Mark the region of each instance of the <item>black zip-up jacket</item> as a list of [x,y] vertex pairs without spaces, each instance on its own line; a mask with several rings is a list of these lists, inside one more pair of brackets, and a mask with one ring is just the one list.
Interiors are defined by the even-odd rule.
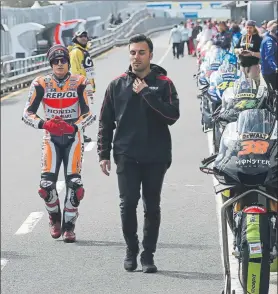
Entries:
[[[132,73],[130,68],[122,75],[111,82],[106,91],[100,115],[97,147],[99,160],[110,160],[110,155],[113,140],[113,152],[114,158],[116,162],[117,155],[124,155],[137,162],[148,163],[160,162],[165,163],[171,163],[172,159],[172,152],[171,137],[168,125],[173,125],[178,119],[180,115],[179,110],[179,102],[177,92],[173,83],[167,76],[167,72],[161,67],[151,63],[151,72],[144,79],[148,87],[145,88],[138,94],[133,91],[133,85],[136,75]],[[113,139],[113,132],[116,127],[116,130]]]
[[213,45],[219,46],[221,48],[225,50],[226,50],[230,49],[232,41],[232,33],[227,30],[228,31],[219,32],[215,37],[213,40]]

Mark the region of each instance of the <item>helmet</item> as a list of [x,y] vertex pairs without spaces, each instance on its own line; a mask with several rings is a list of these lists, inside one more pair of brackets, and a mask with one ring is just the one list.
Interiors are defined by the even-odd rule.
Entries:
[[62,45],[58,44],[57,44],[53,46],[48,50],[47,55],[46,55],[50,63],[51,64],[54,59],[59,57],[63,57],[67,59],[69,64],[70,62],[70,58],[68,49]]
[[85,30],[81,30],[76,32],[75,31],[74,37],[73,35],[72,42],[76,43],[75,42],[77,41],[77,37],[79,37],[83,35],[86,35],[88,38],[88,32]]

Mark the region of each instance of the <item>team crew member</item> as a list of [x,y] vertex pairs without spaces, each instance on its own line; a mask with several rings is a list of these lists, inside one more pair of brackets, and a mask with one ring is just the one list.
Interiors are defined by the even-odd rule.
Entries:
[[219,24],[219,32],[215,37],[213,40],[213,44],[225,50],[229,50],[231,46],[232,42],[232,34],[229,30],[229,29],[227,25],[224,21],[221,21]]
[[[120,205],[123,233],[127,246],[126,256],[124,262],[124,267],[128,272],[137,269],[137,256],[139,252],[139,243],[137,233],[137,220],[136,209],[140,196],[140,187],[142,183],[142,194],[144,206],[144,231],[143,246],[144,250],[141,254],[141,261],[143,272],[149,273],[158,271],[153,259],[159,234],[160,220],[160,198],[164,176],[171,163],[171,138],[168,126],[173,124],[179,119],[179,102],[177,92],[173,83],[167,76],[167,72],[161,67],[150,63],[153,56],[153,42],[144,35],[137,35],[129,40],[130,67],[125,73],[110,83],[106,91],[99,120],[98,142],[97,142],[100,165],[104,174],[109,175],[111,165],[110,160],[111,145],[113,139],[113,148],[114,158],[117,168],[118,183],[120,196]],[[114,139],[112,133],[116,129]]]
[[255,26],[257,22],[250,20],[246,24],[246,29],[247,33],[240,38],[235,48],[235,53],[239,55],[240,66],[241,70],[246,76],[251,78],[255,80],[257,87],[260,83],[260,68],[259,64],[260,60],[260,47],[262,40]]
[[277,85],[278,75],[278,67],[277,63],[278,55],[277,51],[278,47],[277,42],[278,44],[278,28],[277,24],[274,24],[271,28],[270,33],[265,36],[261,44],[260,50],[262,59],[261,62],[261,67],[263,76],[265,81],[268,86],[268,88],[272,90],[276,90],[278,89]]
[[[72,74],[77,74],[85,76],[90,82],[92,86],[91,93],[88,92],[88,95],[91,99],[92,104],[93,102],[93,93],[95,93],[94,67],[94,64],[87,49],[88,49],[88,40],[89,40],[87,31],[79,31],[75,33],[75,34],[72,40],[74,45],[70,50],[70,58],[71,68],[70,70]],[[84,142],[90,142],[93,140],[84,134]]]
[[[84,145],[83,140],[83,130],[94,120],[90,112],[86,90],[90,82],[85,77],[78,75],[72,75],[69,71],[69,54],[68,49],[60,45],[56,45],[49,49],[47,54],[53,73],[43,77],[39,77],[34,80],[31,85],[28,98],[23,114],[23,121],[28,125],[38,129],[45,129],[45,134],[43,140],[41,181],[40,182],[39,195],[45,201],[46,209],[49,214],[50,235],[54,238],[59,238],[63,233],[63,238],[65,242],[74,242],[76,237],[74,232],[75,224],[78,214],[78,207],[84,196],[84,190],[80,175]],[[62,161],[64,166],[66,185],[66,194],[63,213],[63,222],[61,227],[61,212],[56,185],[57,179]],[[41,103],[43,105],[45,121],[37,115],[37,111]]]

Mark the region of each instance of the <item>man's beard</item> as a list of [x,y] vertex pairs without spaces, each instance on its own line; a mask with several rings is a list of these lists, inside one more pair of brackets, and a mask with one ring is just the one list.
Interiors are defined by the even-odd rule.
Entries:
[[143,72],[146,68],[147,67],[143,67],[139,66],[139,67],[134,66],[133,69],[134,72]]

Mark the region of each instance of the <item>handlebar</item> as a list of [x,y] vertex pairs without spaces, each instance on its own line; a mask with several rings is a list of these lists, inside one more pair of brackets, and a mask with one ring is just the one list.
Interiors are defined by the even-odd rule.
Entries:
[[202,72],[198,72],[198,73],[193,75],[193,78],[197,78],[200,74]]
[[216,153],[209,157],[202,160],[201,164],[203,165],[201,167],[200,165],[200,170],[205,173],[210,174],[214,174],[214,170],[213,169],[208,167],[208,165],[212,163],[214,160],[215,162],[215,160],[218,155],[218,153]]

